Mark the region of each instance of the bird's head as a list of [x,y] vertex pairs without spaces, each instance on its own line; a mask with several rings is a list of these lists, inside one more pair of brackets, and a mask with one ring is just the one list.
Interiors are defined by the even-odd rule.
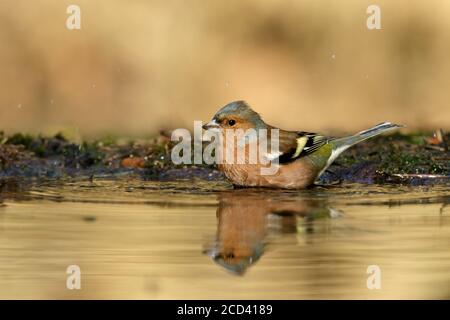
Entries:
[[211,121],[203,126],[203,129],[207,130],[211,130],[218,131],[229,129],[233,130],[236,129],[241,129],[245,130],[250,129],[262,129],[267,126],[261,118],[259,114],[252,110],[250,106],[244,101],[236,101],[228,104],[221,108],[214,116]]

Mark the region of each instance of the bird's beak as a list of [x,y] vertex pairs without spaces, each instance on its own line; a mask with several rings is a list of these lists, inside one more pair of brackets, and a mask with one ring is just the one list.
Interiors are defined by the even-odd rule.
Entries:
[[219,125],[215,120],[214,118],[213,120],[212,120],[206,124],[201,127],[205,130],[215,129],[219,129]]

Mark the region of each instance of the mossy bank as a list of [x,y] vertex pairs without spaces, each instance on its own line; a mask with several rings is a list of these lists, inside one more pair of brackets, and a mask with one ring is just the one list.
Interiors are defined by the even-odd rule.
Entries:
[[[33,136],[21,133],[7,136],[0,132],[0,180],[21,179],[25,180],[52,179],[94,179],[102,177],[112,178],[127,175],[132,175],[144,180],[154,180],[167,181],[184,179],[224,180],[223,176],[213,166],[203,165],[174,165],[170,157],[173,144],[168,133],[163,132],[153,139],[138,141],[114,139],[109,138],[80,143],[71,142],[60,134],[51,137]],[[426,184],[450,184],[450,156],[448,142],[450,138],[449,134],[426,132],[418,132],[406,134],[396,134],[374,138],[359,144],[344,152],[322,176],[318,182],[322,184],[357,183],[374,184],[395,183],[419,185]]]

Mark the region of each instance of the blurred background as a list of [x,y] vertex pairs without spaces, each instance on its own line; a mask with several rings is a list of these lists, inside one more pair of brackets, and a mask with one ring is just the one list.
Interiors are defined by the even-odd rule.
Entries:
[[[450,127],[450,2],[445,0],[345,1],[321,0],[175,1],[113,0],[41,1],[0,0],[0,130],[10,133],[17,131],[50,134],[61,131],[71,137],[86,137],[105,134],[144,136],[155,134],[159,129],[183,127],[192,128],[194,120],[208,120],[218,108],[231,101],[241,99],[247,100],[269,123],[288,129],[329,132],[358,130],[386,120],[402,123],[411,128],[432,129]],[[66,29],[67,8],[71,3],[81,7],[81,30]],[[381,30],[367,30],[367,6],[377,4],[381,9]]]

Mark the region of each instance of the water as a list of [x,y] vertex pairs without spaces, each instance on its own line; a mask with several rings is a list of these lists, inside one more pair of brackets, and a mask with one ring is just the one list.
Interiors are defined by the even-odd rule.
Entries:
[[[450,195],[448,187],[386,187],[354,185],[316,188],[304,191],[230,190],[228,185],[203,182],[160,183],[121,179],[117,181],[78,182],[25,186],[10,184],[4,185],[0,197],[0,298],[56,298],[193,299],[197,298],[272,299],[358,298],[362,299],[421,298],[450,298]],[[68,265],[78,265],[81,269],[81,290],[67,290],[66,285]],[[367,289],[367,267],[374,264],[380,268],[380,289]]]

